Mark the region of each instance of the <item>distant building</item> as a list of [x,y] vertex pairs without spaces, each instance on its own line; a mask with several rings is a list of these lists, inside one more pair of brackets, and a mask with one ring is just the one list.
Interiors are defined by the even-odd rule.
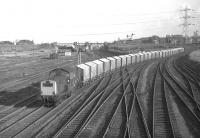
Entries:
[[57,47],[57,53],[60,55],[67,56],[71,56],[72,49],[70,47],[60,46],[61,47]]

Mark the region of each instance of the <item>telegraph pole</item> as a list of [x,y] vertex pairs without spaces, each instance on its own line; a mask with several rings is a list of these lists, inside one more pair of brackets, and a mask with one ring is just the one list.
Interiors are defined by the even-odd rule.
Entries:
[[187,41],[189,36],[188,33],[189,35],[189,26],[193,25],[195,24],[191,24],[189,21],[190,18],[195,18],[191,16],[190,16],[188,12],[190,11],[194,11],[193,10],[187,7],[186,7],[183,9],[179,11],[184,12],[184,16],[180,17],[183,18],[183,24],[180,25],[183,27],[183,34],[185,38],[185,41]]
[[78,49],[78,64],[81,64],[81,50],[80,45],[77,45]]

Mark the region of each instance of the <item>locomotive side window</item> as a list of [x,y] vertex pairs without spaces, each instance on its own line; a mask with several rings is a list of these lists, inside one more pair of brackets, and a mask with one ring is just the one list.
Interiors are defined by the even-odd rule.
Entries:
[[43,83],[43,87],[53,87],[53,83],[48,82],[50,81],[45,81],[47,82]]

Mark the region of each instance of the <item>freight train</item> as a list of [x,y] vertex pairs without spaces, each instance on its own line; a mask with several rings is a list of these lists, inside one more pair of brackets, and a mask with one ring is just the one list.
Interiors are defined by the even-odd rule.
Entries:
[[69,97],[74,90],[76,88],[81,87],[90,83],[90,82],[102,77],[110,73],[123,67],[124,67],[138,63],[144,61],[153,59],[162,58],[176,54],[182,52],[184,52],[184,48],[176,48],[172,49],[160,50],[156,51],[142,52],[130,54],[104,58],[97,60],[92,61],[82,64],[76,65],[75,71],[70,72],[66,69],[58,68],[53,70],[49,72],[49,77],[48,79],[41,82],[41,96],[45,104],[50,105],[54,104],[63,96]]

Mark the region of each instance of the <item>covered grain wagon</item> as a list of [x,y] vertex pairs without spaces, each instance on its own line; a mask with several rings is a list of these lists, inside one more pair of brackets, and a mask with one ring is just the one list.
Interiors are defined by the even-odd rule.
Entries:
[[110,70],[110,60],[109,60],[105,58],[101,58],[103,59],[98,59],[103,62],[103,71],[104,73],[108,73]]
[[103,74],[103,62],[99,60],[93,60],[95,61],[91,61],[96,64],[97,64],[97,75],[100,76]]
[[122,55],[118,57],[121,58],[121,65],[122,67],[126,66],[126,56]]
[[145,55],[142,53],[138,53],[140,56],[140,62],[144,61]]
[[115,59],[116,59],[116,68],[120,68],[121,66],[121,58],[117,56],[112,57]]
[[155,51],[155,54],[156,58],[160,58],[160,52],[159,51]]
[[96,64],[92,62],[87,62],[84,64],[90,67],[90,79],[93,79],[97,77],[97,64]]
[[156,55],[155,51],[151,51],[150,54],[151,52],[151,59],[155,59],[155,55],[156,57],[155,53]]
[[148,60],[148,56],[147,52],[142,52],[142,53],[144,56],[144,60]]
[[163,56],[163,52],[162,51],[158,51],[159,53],[159,58],[162,58]]
[[136,62],[136,55],[134,54],[129,54],[131,57],[131,64],[137,63]]
[[90,67],[84,64],[80,64],[76,66],[76,76],[78,80],[84,83],[90,80]]
[[136,56],[136,61],[137,63],[141,62],[141,55],[139,53],[135,54]]
[[116,59],[111,57],[107,57],[108,60],[110,60],[110,67],[111,71],[115,70],[116,66]]
[[131,56],[129,55],[125,55],[126,59],[126,64],[127,66],[131,64]]

